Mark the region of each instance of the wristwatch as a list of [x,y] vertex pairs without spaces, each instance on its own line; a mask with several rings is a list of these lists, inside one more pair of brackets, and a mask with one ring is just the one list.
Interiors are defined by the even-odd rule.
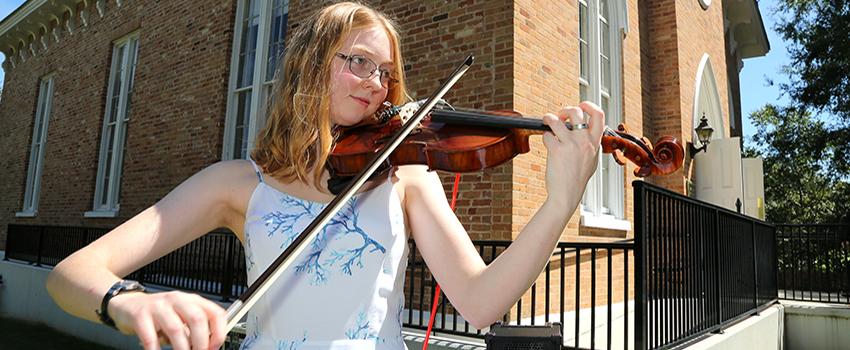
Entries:
[[122,293],[129,292],[142,292],[146,289],[143,285],[136,281],[126,280],[122,280],[115,283],[104,296],[101,305],[101,310],[94,310],[99,317],[102,323],[115,329],[118,329],[113,319],[108,315],[108,302],[114,297]]

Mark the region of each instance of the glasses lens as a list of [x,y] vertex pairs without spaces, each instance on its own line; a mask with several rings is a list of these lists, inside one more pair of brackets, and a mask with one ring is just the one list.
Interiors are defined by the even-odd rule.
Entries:
[[397,86],[399,81],[398,76],[396,72],[391,70],[385,70],[381,72],[381,81],[385,88],[389,90],[393,89]]
[[365,57],[361,56],[354,55],[349,58],[350,65],[349,66],[351,71],[356,75],[363,78],[368,78],[374,71],[377,68],[375,63]]
[[378,70],[377,65],[371,60],[363,56],[354,55],[348,56],[349,64],[349,68],[352,73],[362,78],[366,79],[372,76],[373,73],[377,70],[379,71],[381,84],[388,89],[392,89],[396,87],[399,80],[396,72],[389,69],[384,69]]

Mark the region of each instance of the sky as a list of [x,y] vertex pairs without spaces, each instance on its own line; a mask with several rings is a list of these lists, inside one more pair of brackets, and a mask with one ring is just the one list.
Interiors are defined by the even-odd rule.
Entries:
[[[787,77],[779,72],[780,67],[789,62],[784,42],[773,29],[775,0],[759,0],[758,4],[770,45],[770,50],[765,57],[751,58],[744,60],[744,65],[740,73],[741,94],[743,121],[743,130],[745,137],[752,135],[755,131],[749,120],[750,113],[768,103],[787,105],[787,97],[779,100],[781,92],[777,84],[789,81]],[[5,18],[25,2],[23,0],[0,0],[0,19]],[[765,77],[770,77],[774,82],[774,86],[767,86]],[[4,72],[0,68],[0,85],[4,80]],[[1,62],[5,62],[5,56],[0,53]]]

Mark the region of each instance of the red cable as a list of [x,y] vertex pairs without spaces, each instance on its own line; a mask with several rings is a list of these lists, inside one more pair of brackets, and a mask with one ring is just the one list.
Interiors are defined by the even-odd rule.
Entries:
[[[436,309],[441,291],[440,285],[438,283],[435,288],[434,299],[431,311],[429,323],[427,331],[423,345],[423,350],[426,350],[427,348],[433,324],[435,319]],[[453,190],[451,205],[452,211],[454,211],[456,202],[460,174],[456,174],[455,182]]]

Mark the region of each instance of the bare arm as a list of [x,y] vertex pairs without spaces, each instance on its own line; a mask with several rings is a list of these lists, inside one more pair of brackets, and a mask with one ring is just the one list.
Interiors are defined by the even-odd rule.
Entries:
[[585,102],[578,108],[563,109],[558,113],[561,120],[569,119],[574,126],[584,122],[582,110],[588,113],[590,129],[569,131],[554,115],[548,114],[543,120],[552,127],[554,135],[544,134],[544,143],[548,150],[546,181],[548,196],[544,203],[507,250],[489,265],[485,265],[465,231],[448,206],[438,176],[420,169],[400,169],[399,177],[405,176],[404,197],[406,210],[409,214],[408,221],[414,238],[426,262],[452,303],[473,326],[480,329],[489,325],[503,315],[533,283],[545,266],[571,216],[579,204],[587,182],[595,170],[604,120],[602,111],[594,105]]
[[[48,291],[60,307],[73,315],[96,322],[98,318],[94,311],[100,309],[101,300],[111,286],[124,276],[218,227],[228,227],[240,235],[244,212],[250,192],[252,176],[254,186],[258,181],[250,164],[243,161],[218,163],[191,177],[160,201],[86,247],[74,253],[55,267],[47,281]],[[138,334],[146,349],[158,349],[157,332],[167,334],[176,349],[188,349],[189,341],[198,349],[223,342],[224,336],[223,324],[224,312],[218,305],[198,296],[177,292],[148,294],[136,293],[121,294],[110,301],[108,311],[121,331],[128,334]],[[185,336],[187,327],[191,332],[190,339]]]

